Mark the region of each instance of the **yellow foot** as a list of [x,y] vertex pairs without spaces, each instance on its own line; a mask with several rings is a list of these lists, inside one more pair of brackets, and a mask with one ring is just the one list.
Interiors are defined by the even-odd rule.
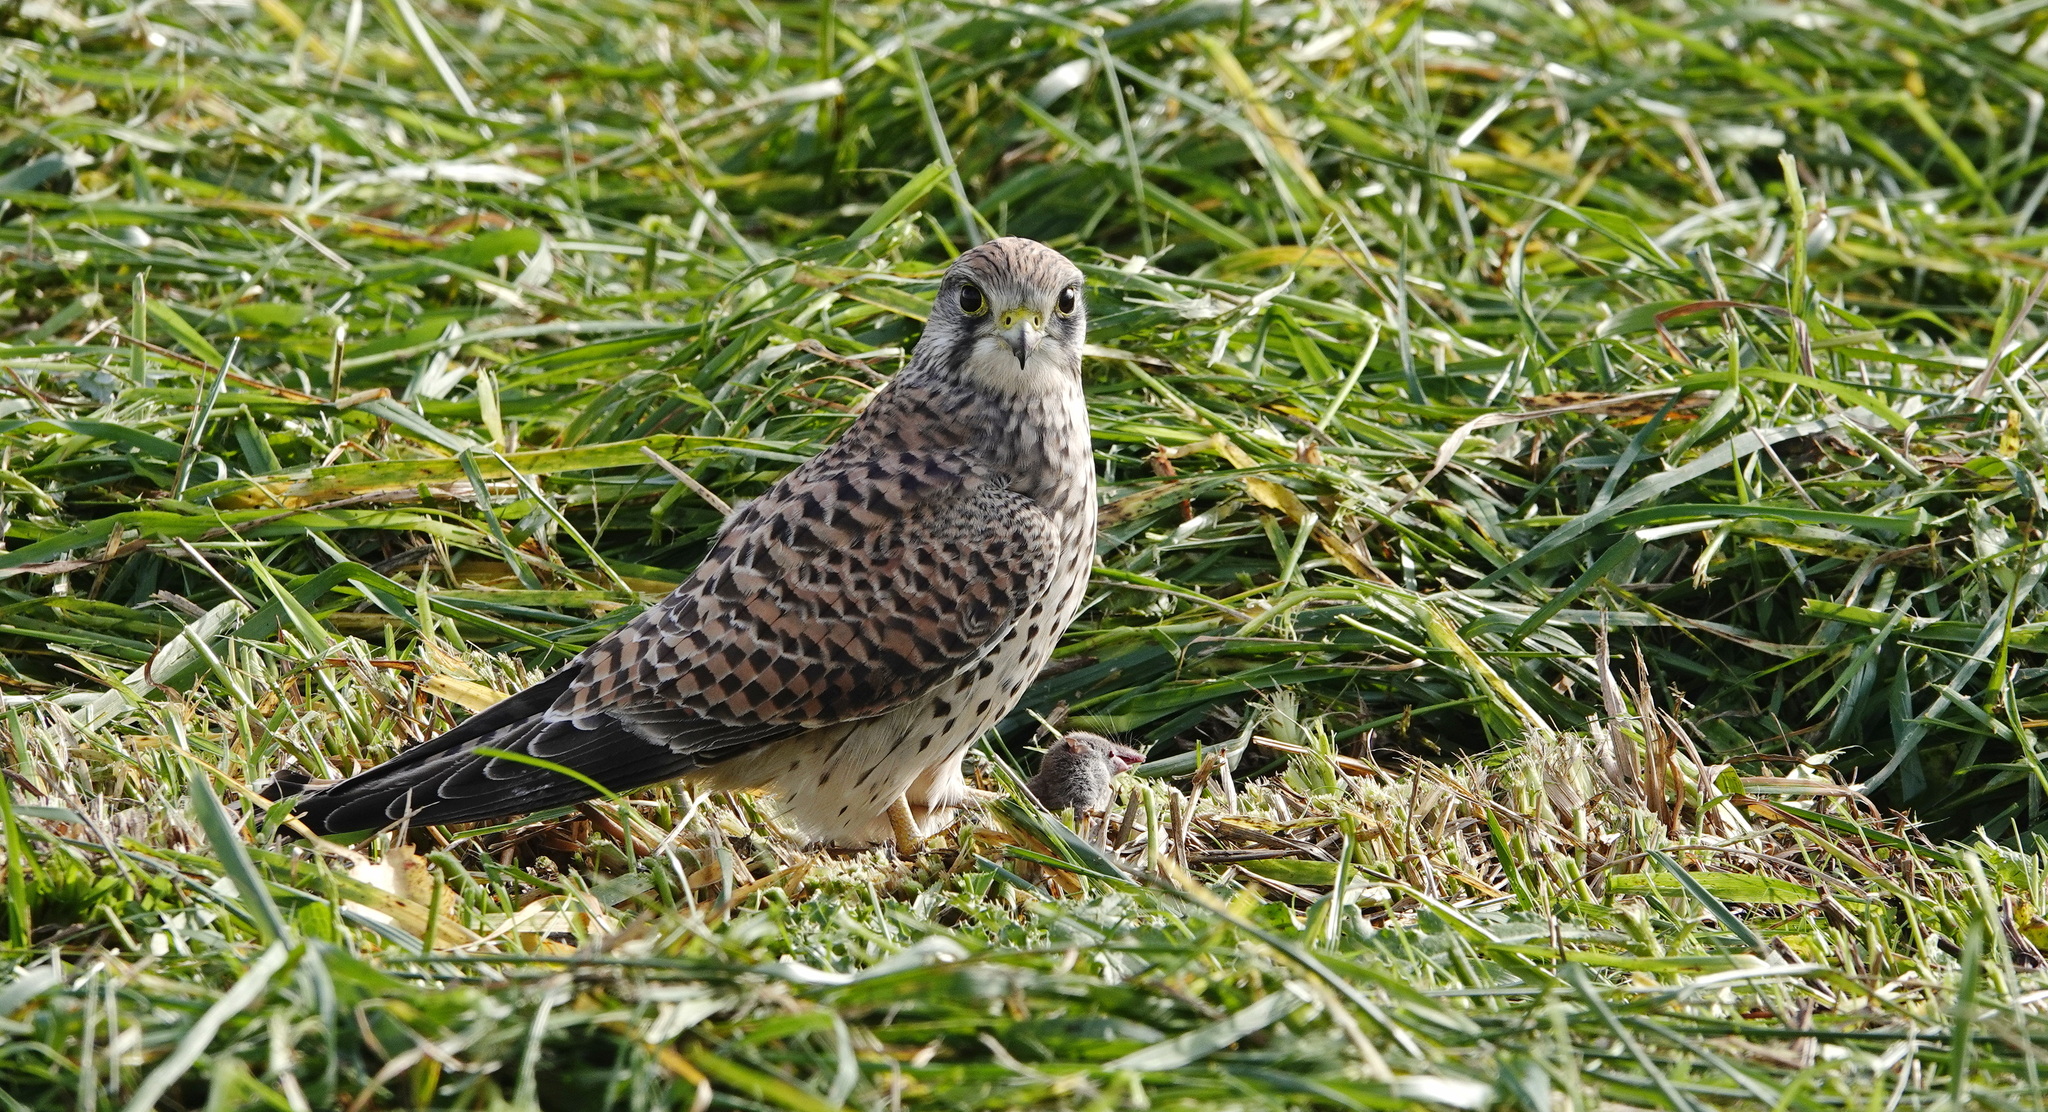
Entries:
[[887,815],[894,834],[898,855],[905,858],[914,857],[923,839],[918,835],[909,806],[904,798],[900,797],[888,808]]

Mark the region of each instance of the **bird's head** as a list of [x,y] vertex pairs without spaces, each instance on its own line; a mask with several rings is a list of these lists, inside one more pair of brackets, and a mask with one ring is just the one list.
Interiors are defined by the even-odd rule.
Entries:
[[1033,393],[1078,375],[1086,327],[1083,275],[1066,257],[1036,241],[1005,236],[961,254],[941,282],[923,342],[945,353],[944,363],[984,387],[1007,393]]

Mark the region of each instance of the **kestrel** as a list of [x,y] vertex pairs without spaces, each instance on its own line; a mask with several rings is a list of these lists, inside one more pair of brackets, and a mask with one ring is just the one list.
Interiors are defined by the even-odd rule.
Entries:
[[968,746],[1008,712],[1040,670],[1080,605],[1093,556],[1096,519],[1095,477],[1080,372],[1086,319],[1081,273],[1055,250],[1023,238],[1000,238],[962,254],[947,271],[909,366],[880,391],[838,440],[731,515],[699,568],[669,596],[547,678],[377,767],[305,792],[295,813],[316,834],[346,833],[412,824],[491,820],[591,799],[601,794],[582,780],[477,750],[502,750],[567,768],[615,793],[684,777],[703,790],[766,789],[805,837],[849,847],[895,839],[902,850],[944,825],[971,794],[959,771]]
[[1078,818],[1103,811],[1113,802],[1113,777],[1143,762],[1143,753],[1092,733],[1076,731],[1066,734],[1047,748],[1037,773],[1026,785],[1036,799],[1049,811],[1058,812],[1072,807]]

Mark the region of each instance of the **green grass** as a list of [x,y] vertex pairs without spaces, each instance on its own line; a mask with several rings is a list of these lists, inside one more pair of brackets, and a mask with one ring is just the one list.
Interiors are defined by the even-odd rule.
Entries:
[[[2048,780],[2035,745],[2048,714],[2047,493],[2047,8],[1954,3],[918,6],[823,4],[255,2],[135,8],[40,2],[0,9],[0,66],[14,92],[0,130],[0,665],[8,728],[0,772],[0,1109],[763,1108],[1855,1108],[2039,1107]],[[322,857],[284,843],[246,787],[292,762],[324,775],[375,762],[596,640],[692,568],[720,515],[649,452],[729,501],[752,496],[831,437],[906,356],[940,267],[970,241],[1029,234],[1065,250],[1090,277],[1089,393],[1104,493],[1102,567],[1057,660],[980,759],[985,784],[1013,786],[1045,715],[1151,747],[1105,852],[1015,800],[971,816],[920,861],[801,855],[748,800],[661,789],[617,805]]]

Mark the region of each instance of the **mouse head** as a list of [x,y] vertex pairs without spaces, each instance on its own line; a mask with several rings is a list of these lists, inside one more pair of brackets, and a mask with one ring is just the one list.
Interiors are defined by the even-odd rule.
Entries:
[[1144,754],[1138,750],[1115,742],[1096,734],[1083,731],[1074,731],[1063,736],[1054,746],[1073,758],[1097,757],[1106,761],[1116,773],[1126,771],[1144,762]]

